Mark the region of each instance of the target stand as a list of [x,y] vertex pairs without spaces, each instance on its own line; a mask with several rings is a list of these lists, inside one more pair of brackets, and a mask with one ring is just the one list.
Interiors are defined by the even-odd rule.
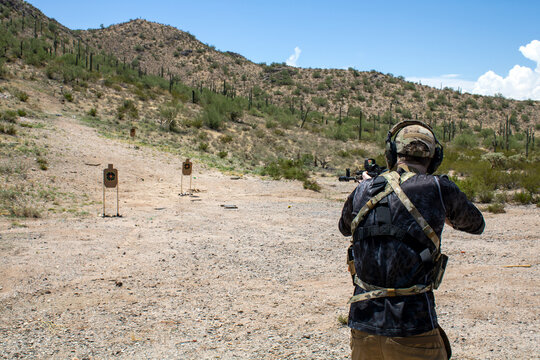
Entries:
[[136,148],[135,143],[136,129],[137,128],[133,127],[130,129],[130,133],[131,143],[135,149],[135,146]]
[[106,215],[106,205],[105,198],[106,188],[116,188],[117,192],[116,191],[117,199],[117,208],[116,217],[122,217],[119,213],[119,197],[118,174],[118,170],[113,168],[113,164],[108,164],[108,168],[103,170],[103,212],[102,217],[111,217],[108,215]]
[[[181,189],[181,191],[179,195],[182,196],[192,195],[193,194],[192,187],[192,163],[189,158],[182,164]],[[190,177],[189,184],[189,189],[185,194],[183,191],[183,180],[184,176],[188,176]]]

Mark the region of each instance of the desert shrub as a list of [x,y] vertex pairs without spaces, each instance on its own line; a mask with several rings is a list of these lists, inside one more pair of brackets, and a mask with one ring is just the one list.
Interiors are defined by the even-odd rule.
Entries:
[[96,117],[97,113],[97,112],[96,108],[91,108],[88,112],[87,114],[93,117]]
[[528,192],[524,192],[521,191],[517,192],[513,195],[513,199],[516,203],[523,204],[529,204],[532,202],[533,198],[532,194]]
[[229,143],[233,141],[233,137],[230,135],[229,134],[225,134],[225,135],[220,136],[219,141],[225,144]]
[[262,175],[268,175],[277,180],[282,178],[289,179],[293,179],[297,180],[304,181],[308,178],[308,173],[304,166],[303,161],[298,160],[285,159],[281,158],[276,161],[271,162],[264,167],[262,171]]
[[5,67],[4,60],[0,60],[0,79],[7,79],[9,72],[7,68]]
[[22,91],[17,91],[15,95],[21,102],[26,102],[28,100],[29,96],[26,92]]
[[303,188],[317,192],[319,192],[321,189],[320,185],[314,180],[308,179],[307,179],[303,181]]
[[478,191],[478,201],[482,203],[490,203],[493,201],[494,197],[494,192],[486,189],[482,189]]
[[368,156],[368,152],[364,149],[360,148],[354,148],[356,149],[352,149],[349,151],[350,155],[359,157],[364,158],[367,156]]
[[200,129],[203,125],[203,121],[201,117],[197,117],[195,118],[187,119],[183,121],[183,124],[188,127],[192,127],[198,129]]
[[6,110],[0,114],[0,120],[3,120],[12,123],[16,123],[17,118],[18,116],[17,112],[16,112],[12,110]]
[[205,108],[202,115],[202,121],[204,125],[211,129],[218,130],[223,127],[223,120],[224,122],[223,116],[222,116],[217,108],[212,106],[208,106],[210,107]]
[[488,153],[481,156],[481,159],[489,162],[490,163],[492,168],[496,168],[500,169],[505,168],[507,164],[506,157],[501,153],[495,152],[497,153]]
[[266,132],[264,130],[260,129],[255,129],[255,136],[260,139],[264,138],[266,136]]
[[42,157],[38,157],[36,161],[38,164],[41,170],[47,170],[48,168],[48,163],[46,159]]
[[218,156],[223,159],[223,158],[227,157],[228,153],[225,151],[220,151],[219,153],[218,151]]
[[484,184],[478,179],[473,177],[469,177],[464,179],[452,179],[460,189],[466,195],[469,200],[474,201],[476,197],[479,192],[485,189]]
[[348,151],[344,150],[339,150],[337,153],[337,155],[344,158],[351,157],[351,155]]
[[500,213],[504,213],[506,212],[504,208],[505,207],[504,203],[494,203],[489,205],[488,205],[486,209],[489,212],[497,214]]
[[181,129],[178,124],[178,121],[174,119],[170,121],[168,125],[168,130],[171,132],[177,133],[181,133]]
[[64,92],[64,94],[63,94],[66,101],[71,102],[73,102],[73,96],[71,92]]
[[9,135],[16,135],[17,131],[14,125],[10,124],[1,124],[0,122],[0,133],[3,133]]
[[198,147],[198,149],[205,152],[207,151],[209,146],[208,143],[202,142],[201,142]]
[[31,218],[40,218],[41,214],[39,210],[32,206],[26,205],[19,206],[15,205],[9,209],[11,215],[16,217]]
[[351,131],[348,131],[347,127],[343,126],[334,126],[327,130],[327,136],[333,139],[337,140],[346,141],[350,138],[351,138]]
[[338,318],[338,322],[342,325],[347,325],[348,323],[348,316],[346,315],[339,315]]
[[276,122],[271,120],[272,119],[267,119],[265,125],[267,129],[277,128],[275,127],[277,127],[277,123]]
[[124,100],[124,102],[117,109],[117,117],[120,121],[121,120],[125,119],[126,117],[132,119],[138,119],[139,117],[138,110],[135,104],[132,100]]
[[477,139],[473,134],[469,133],[464,133],[458,135],[454,138],[453,143],[457,148],[462,149],[466,149],[473,148],[477,146]]
[[519,175],[519,186],[527,191],[532,194],[538,194],[538,190],[539,184],[538,177],[539,171],[533,167],[532,169],[529,169],[523,173]]

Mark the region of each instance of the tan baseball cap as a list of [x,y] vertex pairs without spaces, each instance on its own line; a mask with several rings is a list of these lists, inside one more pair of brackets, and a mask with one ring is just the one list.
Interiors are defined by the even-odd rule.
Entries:
[[432,133],[425,127],[418,125],[409,125],[399,131],[395,138],[396,149],[398,154],[426,158],[432,158],[435,152],[436,142]]

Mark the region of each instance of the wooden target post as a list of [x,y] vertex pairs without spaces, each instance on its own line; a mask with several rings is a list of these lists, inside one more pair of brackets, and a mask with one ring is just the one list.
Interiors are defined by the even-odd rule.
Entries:
[[130,133],[131,141],[134,146],[135,143],[136,129],[137,128],[133,127],[130,129]]
[[119,197],[118,174],[118,170],[113,168],[113,164],[108,164],[108,168],[103,170],[103,217],[107,216],[106,215],[105,194],[105,188],[117,188],[117,212],[116,216],[120,218],[119,209]]
[[183,179],[184,175],[189,176],[190,176],[189,191],[189,193],[191,193],[192,179],[192,163],[189,158],[182,164],[181,189],[181,193],[183,196]]

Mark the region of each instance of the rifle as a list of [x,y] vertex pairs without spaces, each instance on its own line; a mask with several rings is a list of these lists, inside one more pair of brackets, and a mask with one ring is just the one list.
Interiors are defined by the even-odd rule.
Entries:
[[[376,160],[372,158],[364,159],[364,171],[372,178],[376,177],[381,173],[386,170],[386,167],[382,167],[376,164]],[[362,171],[356,171],[356,176],[351,176],[349,167],[348,169],[347,167],[345,176],[339,176],[338,180],[342,182],[347,181],[345,182],[352,181],[358,181],[358,182],[362,180]]]

